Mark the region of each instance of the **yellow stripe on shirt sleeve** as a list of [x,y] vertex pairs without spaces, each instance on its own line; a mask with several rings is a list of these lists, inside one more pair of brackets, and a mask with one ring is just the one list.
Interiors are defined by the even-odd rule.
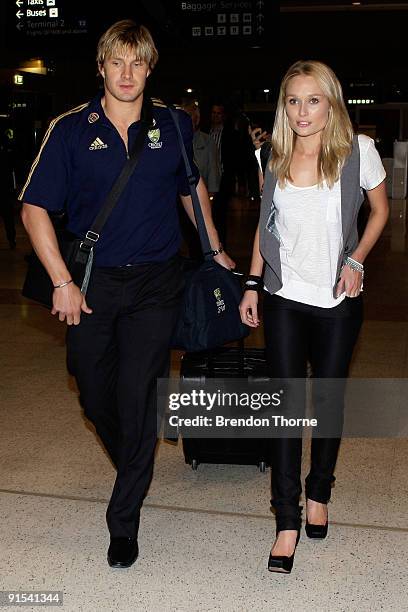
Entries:
[[81,111],[89,105],[89,101],[68,111],[60,115],[52,120],[43,139],[40,149],[31,167],[28,177],[24,186],[18,196],[18,201],[23,201],[24,195],[27,188],[31,180],[33,173],[39,162],[44,148],[49,138],[52,131],[57,123],[63,118],[71,114],[76,113]]

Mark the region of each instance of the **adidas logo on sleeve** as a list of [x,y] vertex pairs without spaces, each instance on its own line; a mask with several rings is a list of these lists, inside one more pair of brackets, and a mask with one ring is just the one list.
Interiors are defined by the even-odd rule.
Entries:
[[104,149],[108,148],[108,145],[103,142],[98,136],[92,143],[89,147],[89,150],[95,150]]

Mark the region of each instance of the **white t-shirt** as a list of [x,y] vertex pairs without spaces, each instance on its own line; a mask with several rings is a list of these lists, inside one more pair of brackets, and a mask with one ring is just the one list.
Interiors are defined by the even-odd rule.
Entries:
[[[280,237],[280,254],[283,286],[276,294],[288,299],[315,306],[329,308],[336,306],[345,298],[345,292],[337,298],[333,298],[333,286],[335,285],[338,259],[342,250],[341,189],[339,179],[330,190],[325,183],[320,188],[316,185],[308,187],[297,187],[287,182],[283,190],[276,184],[273,200],[276,209],[275,218],[276,228]],[[384,179],[386,174],[373,140],[365,135],[358,135],[360,153],[360,186],[367,191],[378,186]],[[259,164],[261,157],[257,150],[256,154]]]

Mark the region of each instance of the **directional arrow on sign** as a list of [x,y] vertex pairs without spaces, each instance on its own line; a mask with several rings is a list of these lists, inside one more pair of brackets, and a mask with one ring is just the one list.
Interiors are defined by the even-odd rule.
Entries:
[[261,35],[264,33],[264,27],[260,25],[260,26],[257,27],[257,32],[260,36]]
[[16,17],[19,19],[24,16],[24,13],[23,12],[19,10],[16,14]]
[[23,28],[24,30],[24,24],[20,22],[16,24],[16,27],[20,32]]
[[23,0],[16,0],[16,5],[19,7],[21,7],[22,3],[23,5]]
[[264,1],[262,0],[258,0],[256,4],[257,7],[259,8],[263,8],[264,4]]
[[264,15],[262,14],[258,14],[257,17],[257,21],[260,22],[264,20]]

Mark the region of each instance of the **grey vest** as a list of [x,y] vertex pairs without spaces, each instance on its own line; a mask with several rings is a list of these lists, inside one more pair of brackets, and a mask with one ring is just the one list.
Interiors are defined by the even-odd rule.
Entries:
[[[354,135],[352,153],[345,163],[341,173],[341,209],[343,248],[338,261],[336,279],[338,279],[344,258],[352,253],[358,245],[357,220],[358,213],[364,197],[360,184],[360,153],[358,141],[358,137]],[[282,287],[282,279],[279,236],[275,224],[275,212],[273,197],[277,181],[276,175],[272,174],[267,166],[261,203],[259,229],[260,252],[265,262],[264,283],[271,295]],[[336,284],[333,288],[333,296],[335,297]]]

